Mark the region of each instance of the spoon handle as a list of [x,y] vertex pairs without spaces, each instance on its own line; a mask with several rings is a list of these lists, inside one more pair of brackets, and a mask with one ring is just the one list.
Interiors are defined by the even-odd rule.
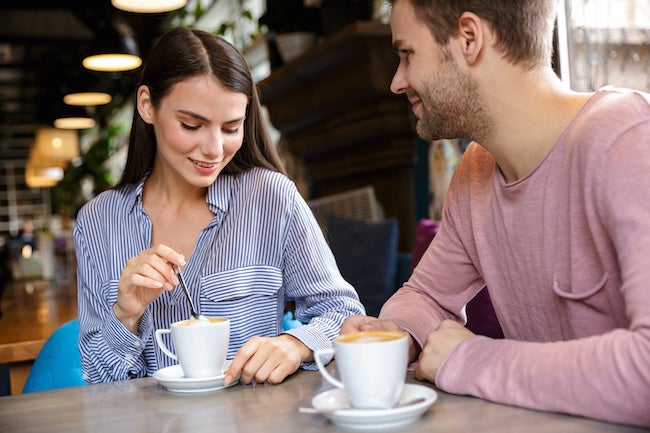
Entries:
[[188,289],[183,276],[182,275],[179,265],[173,265],[174,267],[181,286],[186,296],[189,303],[190,308],[192,317],[198,318],[198,314],[196,310]]

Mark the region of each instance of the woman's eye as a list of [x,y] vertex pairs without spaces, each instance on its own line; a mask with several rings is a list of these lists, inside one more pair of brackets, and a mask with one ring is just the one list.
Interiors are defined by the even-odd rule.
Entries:
[[224,128],[224,132],[228,134],[235,134],[239,132],[239,127],[235,128]]
[[199,129],[199,126],[195,126],[187,124],[183,122],[181,122],[181,126],[185,129],[192,131],[194,131]]

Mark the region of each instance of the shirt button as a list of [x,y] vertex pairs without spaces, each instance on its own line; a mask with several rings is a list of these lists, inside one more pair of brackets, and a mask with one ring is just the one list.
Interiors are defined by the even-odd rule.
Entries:
[[136,348],[140,348],[142,347],[142,343],[138,340],[135,340],[134,345]]

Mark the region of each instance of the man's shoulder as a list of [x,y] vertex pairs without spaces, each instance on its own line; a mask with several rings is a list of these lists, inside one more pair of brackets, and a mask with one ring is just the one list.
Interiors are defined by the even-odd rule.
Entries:
[[472,141],[468,146],[461,158],[458,169],[457,171],[461,174],[465,174],[475,179],[480,178],[487,177],[491,178],[494,172],[496,165],[494,158],[490,152],[478,143]]
[[596,91],[592,97],[592,102],[586,105],[586,109],[581,114],[589,119],[599,121],[603,120],[609,123],[618,123],[622,121],[625,123],[650,120],[650,94],[637,90],[607,86]]

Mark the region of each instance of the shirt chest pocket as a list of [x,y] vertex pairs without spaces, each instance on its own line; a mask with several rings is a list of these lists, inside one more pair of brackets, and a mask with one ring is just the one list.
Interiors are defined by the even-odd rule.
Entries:
[[267,266],[250,266],[207,275],[201,278],[201,309],[203,314],[211,316],[224,316],[232,319],[236,317],[254,317],[265,322],[270,320],[277,321],[279,298],[282,294],[282,271],[278,268]]
[[554,274],[553,289],[556,295],[568,300],[575,300],[577,301],[584,300],[591,297],[604,288],[608,280],[608,276],[606,272],[602,272],[591,276],[580,275],[584,278],[572,278],[568,276],[564,278]]

